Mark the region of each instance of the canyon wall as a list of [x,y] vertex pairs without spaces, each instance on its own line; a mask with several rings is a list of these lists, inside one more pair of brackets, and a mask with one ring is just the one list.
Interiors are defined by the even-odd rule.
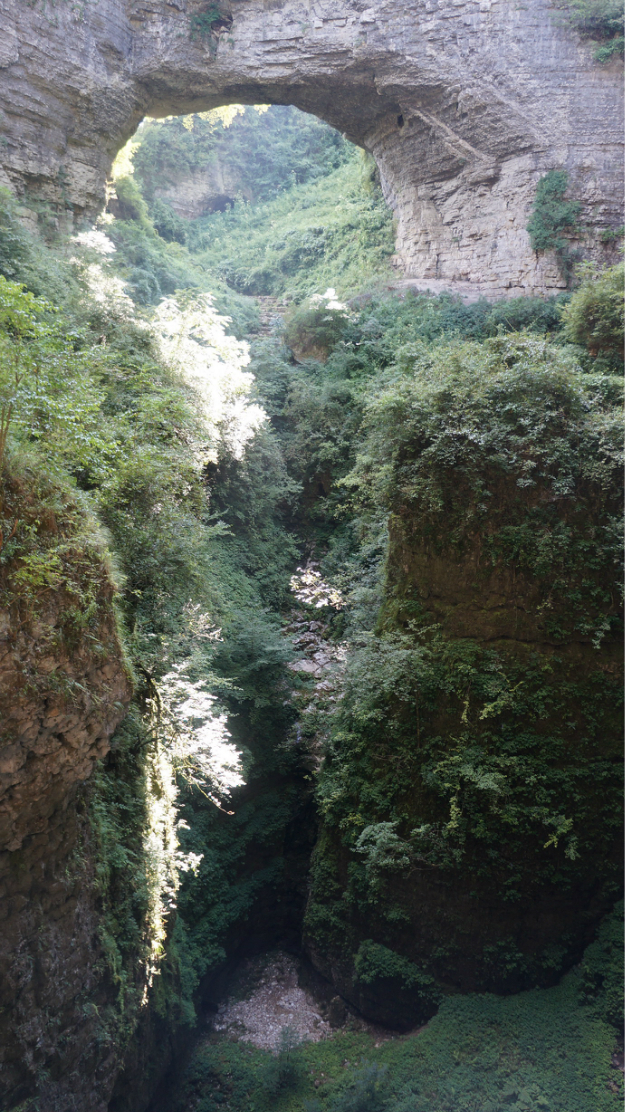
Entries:
[[622,224],[620,146],[622,107],[619,61],[601,67],[593,59],[593,45],[564,26],[561,14],[544,0],[452,0],[416,0],[399,4],[386,0],[371,8],[365,0],[342,0],[340,7],[328,0],[224,0],[222,21],[209,27],[205,0],[111,0],[24,4],[19,0],[1,0],[0,103],[3,144],[0,148],[0,181],[27,198],[49,202],[58,212],[91,218],[102,207],[106,177],[115,154],[144,116],[186,113],[237,102],[291,104],[322,118],[372,153],[380,168],[385,194],[397,217],[397,259],[410,276],[476,284],[489,296],[553,291],[565,285],[554,255],[533,253],[526,227],[537,181],[549,169],[567,170],[571,196],[582,202],[582,254],[605,258],[600,233]]
[[320,834],[313,856],[304,938],[312,961],[346,999],[375,1021],[407,1029],[432,1015],[441,999],[453,992],[513,992],[553,983],[580,958],[600,919],[619,897],[621,877],[622,621],[618,594],[620,543],[612,533],[621,511],[621,474],[607,447],[620,389],[616,379],[593,380],[566,365],[567,356],[537,340],[496,338],[477,352],[468,346],[425,355],[411,384],[408,372],[382,391],[367,416],[371,434],[361,458],[368,491],[380,482],[390,514],[384,593],[374,636],[350,650],[343,699],[337,708],[319,779]]
[[0,579],[0,841],[0,1092],[4,1108],[18,1106],[37,1089],[44,1112],[73,1108],[103,1109],[102,1093],[113,1084],[118,1047],[102,1041],[103,1010],[118,991],[107,983],[93,840],[83,787],[98,760],[107,754],[113,731],[126,712],[132,687],[121,649],[113,606],[114,589],[101,542],[70,493],[54,490],[54,483],[28,471],[8,478],[0,492],[0,511],[15,523],[15,541],[5,541]]

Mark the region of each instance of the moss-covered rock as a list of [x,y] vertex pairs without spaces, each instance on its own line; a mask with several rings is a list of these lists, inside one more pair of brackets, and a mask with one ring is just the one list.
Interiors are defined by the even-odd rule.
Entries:
[[86,822],[82,785],[109,749],[111,734],[125,714],[131,694],[131,680],[121,644],[114,605],[115,583],[103,536],[80,493],[63,477],[45,471],[39,458],[14,451],[4,461],[0,484],[0,825],[1,943],[0,1039],[3,1049],[3,1096],[9,1108],[38,1092],[44,1108],[60,1107],[56,1100],[69,1093],[84,1106],[102,1109],[98,1094],[113,1074],[116,1053],[103,1042],[101,1011],[118,993],[103,977],[103,947],[98,932],[98,897],[94,845]]
[[583,375],[566,352],[536,340],[501,337],[482,345],[454,345],[422,357],[413,370],[386,383],[368,409],[369,440],[352,481],[390,511],[390,537],[383,602],[376,629],[353,648],[319,783],[323,826],[315,857],[306,928],[308,949],[317,965],[364,1014],[402,1028],[433,1014],[439,994],[460,991],[508,992],[553,982],[577,959],[619,891],[620,715],[617,517],[621,498],[614,379]]

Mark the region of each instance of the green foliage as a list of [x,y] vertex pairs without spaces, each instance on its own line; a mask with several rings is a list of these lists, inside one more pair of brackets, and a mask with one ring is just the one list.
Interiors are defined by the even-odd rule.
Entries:
[[593,361],[592,370],[623,371],[624,297],[624,268],[621,264],[604,271],[598,271],[594,266],[587,266],[578,273],[581,280],[570,301],[562,310],[563,336],[568,341],[585,347]]
[[184,245],[187,241],[188,234],[186,221],[175,213],[171,206],[157,198],[151,203],[151,211],[154,227],[162,239],[170,243],[177,242]]
[[354,961],[354,966],[357,979],[362,985],[372,985],[380,980],[395,981],[398,991],[407,989],[412,990],[430,1004],[437,1003],[440,998],[434,985],[434,979],[415,964],[385,946],[366,938],[360,945]]
[[[154,232],[149,218],[147,205],[136,182],[132,176],[125,176],[115,179],[115,200],[114,205],[117,217],[125,221],[131,220],[139,224],[147,233]],[[109,206],[113,208],[113,202]]]
[[[331,1100],[326,1106],[330,1112],[383,1112],[388,1106],[384,1092],[388,1091],[387,1080],[387,1066],[362,1062],[362,1068],[353,1076],[353,1083],[347,1091],[337,1098]],[[321,1112],[321,1105],[317,1102],[306,1102],[304,1106],[305,1112]]]
[[[391,507],[399,500],[420,499],[435,514],[443,500],[442,475],[455,466],[477,496],[481,482],[476,472],[486,458],[508,475],[518,472],[517,486],[524,490],[546,482],[556,496],[572,494],[576,480],[596,480],[604,490],[615,480],[612,464],[603,464],[604,452],[612,460],[617,441],[612,439],[614,408],[613,383],[608,377],[588,380],[568,351],[536,338],[502,336],[482,344],[452,343],[419,353],[410,372],[390,374],[372,394],[365,419],[370,448],[381,465],[378,491]],[[577,447],[579,435],[588,436],[595,460],[584,458]],[[483,435],[476,444],[471,430],[479,428]],[[470,514],[482,512],[477,505],[467,508]],[[566,423],[555,424],[564,413]]]
[[133,218],[116,220],[107,230],[117,249],[116,268],[128,284],[128,292],[139,306],[153,305],[163,296],[173,294],[178,288],[202,288],[203,276],[182,246],[175,245],[167,246],[143,215],[138,221]]
[[327,296],[313,300],[307,307],[301,307],[289,316],[286,325],[284,337],[286,343],[300,360],[302,357],[325,358],[341,339],[348,325],[347,307]]
[[616,35],[608,42],[597,48],[594,53],[595,60],[601,64],[608,63],[614,56],[622,57],[625,52],[625,36],[621,35]]
[[584,36],[600,42],[594,53],[595,60],[604,64],[617,54],[622,56],[625,42],[623,35],[623,7],[617,0],[560,0],[557,4],[566,23]]
[[[409,293],[402,299],[383,295],[367,297],[362,307],[330,311],[314,304],[295,311],[287,325],[286,340],[296,346],[300,343],[311,356],[295,367],[276,340],[259,342],[254,349],[254,367],[262,399],[279,434],[281,447],[291,476],[303,485],[307,517],[314,517],[317,526],[330,521],[333,535],[337,531],[335,514],[346,499],[345,490],[337,483],[354,464],[368,382],[395,363],[411,365],[423,347],[459,333],[481,340],[502,331],[513,331],[521,327],[537,332],[555,332],[560,324],[561,297],[547,301],[520,298],[491,305],[485,301],[467,305],[451,295],[417,295]],[[323,368],[312,356],[315,352],[328,360]]]
[[192,14],[190,21],[190,36],[192,40],[209,37],[213,29],[223,21],[223,16],[219,8],[212,3],[206,10],[201,12]]
[[369,194],[363,190],[357,162],[352,160],[323,179],[298,189],[298,206],[294,206],[292,192],[286,189],[274,199],[255,206],[253,210],[239,202],[228,212],[218,212],[197,221],[197,259],[207,269],[215,272],[239,293],[277,295],[287,292],[297,300],[333,285],[340,291],[361,289],[364,282],[387,273],[388,260],[394,249],[392,219],[379,192]]
[[616,1032],[604,1016],[605,1003],[622,970],[621,917],[616,909],[587,950],[580,968],[567,975],[558,987],[506,996],[468,994],[445,999],[437,1015],[419,1033],[378,1041],[371,1035],[342,1031],[318,1043],[308,1043],[300,1050],[306,1074],[294,1089],[268,1100],[263,1081],[270,1055],[245,1043],[216,1038],[203,1042],[195,1052],[171,1105],[171,1112],[183,1112],[190,1104],[200,1112],[213,1112],[227,1102],[232,1112],[247,1112],[251,1104],[263,1112],[320,1112],[441,1112],[525,1112],[577,1112],[588,1109],[598,1112],[614,1112],[621,1106],[623,1086],[619,1071],[610,1066]]
[[[453,980],[454,954],[441,942],[429,965],[411,958],[417,909],[411,904],[412,878],[427,869],[451,886],[470,876],[477,892],[514,906],[543,885],[567,898],[584,869],[593,874],[595,900],[613,898],[618,883],[608,854],[619,815],[612,752],[615,705],[611,670],[581,672],[564,654],[569,640],[608,640],[613,622],[618,382],[601,372],[617,327],[612,278],[593,279],[601,310],[579,296],[564,313],[564,340],[600,337],[593,374],[557,341],[560,299],[465,305],[451,296],[362,297],[338,313],[302,310],[288,326],[326,358],[295,365],[278,339],[259,340],[253,353],[258,396],[272,418],[236,454],[215,436],[205,466],[207,435],[195,392],[162,359],[141,319],[90,298],[80,274],[32,244],[8,202],[0,210],[0,338],[11,415],[2,556],[13,605],[55,589],[71,595],[72,625],[94,637],[105,562],[87,506],[105,524],[124,578],[121,606],[140,687],[137,704],[95,780],[91,814],[102,915],[103,974],[115,1000],[102,1034],[125,1041],[133,1028],[149,955],[166,951],[151,999],[170,1023],[193,1022],[195,999],[249,929],[262,938],[301,921],[301,885],[309,854],[306,809],[309,786],[288,735],[296,716],[279,613],[291,605],[287,583],[303,541],[322,556],[349,604],[331,623],[334,636],[350,638],[344,688],[329,714],[318,707],[301,726],[304,739],[317,731],[327,747],[316,790],[324,821],[316,850],[307,930],[327,954],[351,962],[363,993],[389,981],[398,997],[421,996],[425,1015],[437,1006],[439,970]],[[363,185],[360,168],[336,134],[285,109],[245,114],[224,130],[208,119],[147,125],[135,161],[138,176],[118,182],[118,215],[108,229],[117,247],[114,263],[137,303],[146,308],[177,289],[213,289],[241,335],[256,318],[242,292],[285,294],[297,302],[331,285],[352,292],[383,275],[392,249],[392,222],[374,182]],[[476,996],[447,1000],[422,1034],[374,1047],[369,1036],[350,1034],[269,1055],[242,1044],[210,1039],[199,1048],[178,1094],[180,1108],[295,1111],[320,1094],[332,1112],[478,1112],[535,1108],[608,1112],[618,1099],[607,1064],[616,1016],[616,929],[609,924],[587,952],[582,966],[557,988],[508,998]],[[480,537],[483,574],[497,567],[535,585],[533,606],[550,637],[550,652],[518,654],[436,629],[392,548],[408,520],[419,524],[433,553],[458,565]],[[245,783],[224,800],[180,784],[187,828],[179,830],[182,853],[202,859],[186,875],[173,907],[173,799],[157,760],[162,730],[155,693],[164,673],[179,672],[211,694],[242,760]],[[232,163],[253,147],[258,207],[243,202],[194,222],[181,221],[154,193],[154,184],[223,157],[232,136]],[[532,984],[578,958],[582,948],[570,937],[533,961],[507,936],[474,957],[499,984]],[[561,237],[578,215],[556,170],[535,212],[541,234]]]
[[[53,629],[44,623],[40,635],[41,651],[73,651],[86,644],[91,652],[104,661],[112,647],[107,640],[107,625],[112,597],[114,572],[102,532],[86,501],[62,473],[52,474],[43,468],[37,456],[11,445],[4,459],[0,492],[0,594],[3,606],[15,621],[25,622],[38,616],[45,609],[50,593],[54,593],[59,604],[59,620]],[[44,688],[57,682],[59,677],[33,676],[31,681]]]
[[0,273],[7,278],[13,278],[22,270],[32,251],[31,242],[18,220],[15,202],[8,190],[4,188],[0,191]]
[[[237,194],[249,201],[269,200],[282,190],[322,178],[353,157],[351,145],[336,131],[314,117],[290,107],[271,106],[266,112],[248,108],[230,120],[218,120],[211,113],[146,122],[138,136],[138,147],[133,156],[135,172],[153,214],[157,212],[155,190],[178,183],[184,176],[218,167],[226,180],[233,183],[232,202]],[[195,237],[195,222],[185,222],[191,237]]]
[[[196,452],[207,436],[194,391],[160,359],[151,335],[122,303],[93,302],[86,291],[62,313],[10,281],[0,286],[0,338],[13,403],[9,473],[3,501],[3,582],[9,606],[35,605],[51,589],[68,597],[66,637],[90,636],[92,652],[105,651],[97,642],[100,597],[111,598],[110,577],[99,532],[85,511],[88,506],[105,524],[124,579],[120,603],[127,631],[126,642],[139,682],[137,706],[114,740],[114,754],[98,774],[91,814],[102,908],[102,977],[110,983],[112,995],[103,1035],[123,1041],[130,1037],[145,986],[146,962],[162,960],[163,901],[176,885],[176,815],[160,765],[163,739],[153,714],[155,687],[163,673],[184,660],[191,682],[203,682],[225,698],[236,715],[235,733],[255,785],[233,819],[197,790],[189,795],[188,814],[197,816],[184,849],[205,856],[197,882],[191,872],[154,994],[154,1006],[172,1023],[193,1021],[193,997],[199,978],[222,960],[229,931],[251,912],[258,897],[273,884],[284,893],[284,831],[301,805],[288,754],[277,747],[292,719],[283,677],[289,646],[265,607],[284,598],[295,549],[280,520],[295,492],[268,429],[236,460],[224,445],[208,485]],[[197,634],[197,613],[222,632],[220,641]],[[117,222],[117,229],[135,225],[143,240],[158,238],[136,221]],[[110,274],[100,259],[98,272],[99,292],[108,290]],[[26,372],[16,385],[12,376],[16,351]],[[261,782],[273,771],[280,787]],[[36,261],[25,238],[24,259]],[[220,503],[230,523],[217,521]]]
[[[63,257],[63,251],[55,252],[47,250],[44,244],[27,231],[20,217],[27,215],[32,219],[33,211],[20,209],[14,197],[5,188],[0,188],[0,272],[5,278],[23,283],[29,291],[38,296],[43,296],[56,305],[64,305],[77,300],[80,294],[75,274]],[[40,224],[46,215],[42,210]]]
[[568,186],[568,176],[565,170],[550,170],[537,184],[532,216],[527,226],[533,250],[538,251],[553,249],[561,255],[565,250],[568,242],[563,233],[574,234],[577,219],[581,210],[581,203],[564,199]]
[[[611,767],[620,692],[598,669],[581,678],[566,657],[537,647],[535,654],[486,648],[435,624],[417,593],[423,576],[454,575],[462,598],[465,561],[476,598],[472,623],[478,628],[481,598],[486,603],[492,569],[513,568],[518,591],[531,591],[546,641],[564,647],[580,638],[611,644],[620,557],[617,527],[620,437],[614,378],[584,375],[568,351],[535,338],[503,335],[478,345],[457,342],[415,352],[377,381],[364,411],[365,438],[356,467],[342,482],[364,509],[381,505],[391,511],[385,600],[374,631],[356,631],[347,663],[343,699],[327,724],[326,758],[318,779],[318,798],[328,833],[315,858],[307,929],[317,945],[336,947],[345,962],[358,949],[366,921],[368,940],[410,956],[410,921],[424,913],[410,903],[408,878],[426,870],[474,875],[476,892],[489,875],[503,903],[523,899],[528,887],[583,884],[590,858],[607,898],[615,879],[605,849],[618,824],[618,786]],[[500,956],[484,954],[484,962],[508,983],[524,983],[549,969],[550,955],[523,956],[509,944]],[[349,860],[341,894],[329,886],[322,863],[332,841]],[[471,554],[478,543],[482,572],[476,571]],[[482,636],[495,637],[487,620]]]
[[282,1027],[276,1048],[275,1054],[268,1062],[264,1072],[263,1084],[268,1096],[275,1098],[299,1086],[304,1077],[304,1064],[299,1051],[301,1041],[296,1032],[288,1027]]
[[588,1007],[593,1014],[611,1026],[620,1034],[623,1029],[623,994],[622,990],[623,978],[622,921],[623,906],[621,902],[603,922],[598,930],[596,940],[587,947],[579,971],[579,997],[581,1002]]
[[149,741],[139,716],[132,712],[116,734],[113,751],[105,764],[97,766],[88,800],[90,823],[96,850],[95,885],[101,901],[102,916],[98,930],[104,953],[105,970],[115,986],[116,1000],[109,1005],[102,1023],[114,1026],[108,1033],[109,1039],[122,1034],[114,1027],[121,1022],[126,1040],[132,1032],[143,989],[142,968],[148,959],[152,941],[149,928],[150,885],[149,880],[150,864],[146,857],[144,837],[147,824],[146,805],[147,788],[144,765],[145,748]]
[[605,244],[614,243],[617,239],[622,239],[625,234],[625,226],[622,225],[615,228],[606,228],[601,232],[600,237],[601,242]]

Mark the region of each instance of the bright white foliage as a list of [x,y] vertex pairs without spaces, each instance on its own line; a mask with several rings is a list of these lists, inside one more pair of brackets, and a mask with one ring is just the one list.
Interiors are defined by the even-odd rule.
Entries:
[[243,370],[250,362],[248,343],[227,335],[225,328],[231,319],[217,314],[211,294],[201,293],[181,305],[176,297],[162,299],[154,314],[153,326],[163,359],[183,376],[199,397],[202,414],[211,444],[209,458],[216,461],[218,444],[236,459],[242,459],[245,446],[266,419],[265,411],[258,405],[249,403],[248,398],[254,379],[252,374]]
[[[132,319],[135,314],[134,304],[126,291],[126,282],[111,272],[109,265],[110,257],[116,250],[115,245],[104,232],[95,227],[72,237],[72,241],[79,250],[79,254],[71,258],[70,262],[76,266],[88,289],[91,299],[103,307],[113,316],[126,320]],[[100,261],[94,261],[94,256],[98,256]]]
[[105,256],[113,254],[116,250],[115,246],[108,236],[102,231],[94,227],[90,229],[79,233],[71,237],[71,241],[79,246],[95,252],[100,255]]
[[344,303],[341,302],[337,299],[336,290],[330,286],[323,294],[315,294],[310,299],[311,304],[320,306],[329,310],[338,311],[347,313],[349,307]]
[[159,695],[163,712],[168,715],[172,731],[172,745],[175,765],[190,783],[200,787],[211,799],[215,794],[220,798],[227,797],[233,788],[243,785],[241,754],[231,740],[226,715],[215,713],[215,697],[205,689],[204,681],[192,682],[184,675],[185,663],[175,665],[159,684]]

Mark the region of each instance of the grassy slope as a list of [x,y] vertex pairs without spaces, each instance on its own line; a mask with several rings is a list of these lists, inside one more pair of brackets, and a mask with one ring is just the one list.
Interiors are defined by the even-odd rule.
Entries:
[[382,202],[378,187],[364,183],[361,159],[356,154],[350,162],[319,181],[285,191],[272,200],[256,206],[237,205],[232,211],[215,214],[198,221],[197,259],[240,292],[265,295],[284,295],[297,300],[314,293],[321,293],[330,285],[343,294],[362,290],[372,279],[390,276],[389,259],[394,247],[391,215]]

